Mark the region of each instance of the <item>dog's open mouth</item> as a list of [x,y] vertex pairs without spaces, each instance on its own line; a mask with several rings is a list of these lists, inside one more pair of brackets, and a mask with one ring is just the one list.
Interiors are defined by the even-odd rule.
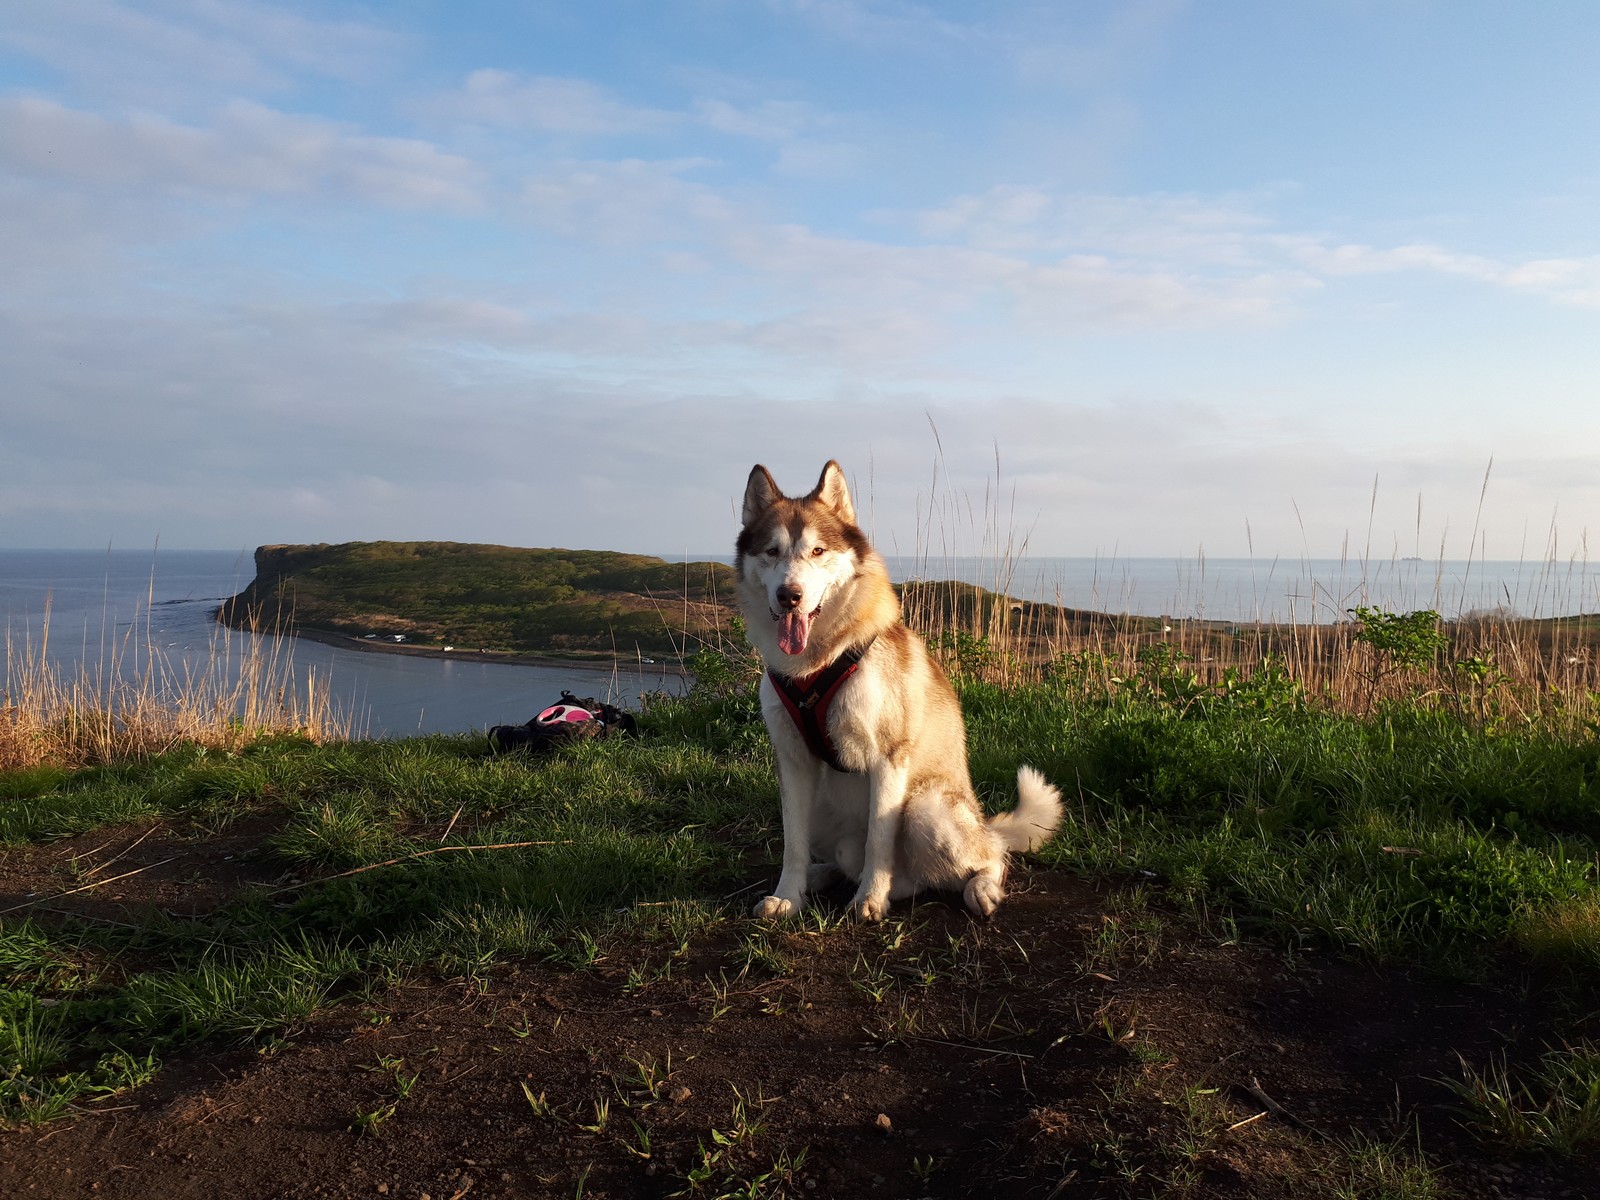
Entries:
[[820,603],[811,613],[803,613],[798,610],[794,610],[781,614],[773,613],[773,619],[778,625],[778,646],[784,654],[792,656],[803,653],[808,641],[811,624],[822,610]]

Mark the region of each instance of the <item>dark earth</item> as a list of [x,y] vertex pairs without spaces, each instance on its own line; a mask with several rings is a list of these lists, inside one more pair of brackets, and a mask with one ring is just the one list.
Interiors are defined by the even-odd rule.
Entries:
[[[588,965],[501,961],[465,978],[411,975],[346,998],[281,1038],[173,1055],[152,1082],[42,1126],[0,1132],[0,1196],[165,1198],[390,1197],[402,1200],[634,1196],[1009,1197],[1066,1200],[1079,1197],[1600,1196],[1596,1163],[1507,1158],[1466,1128],[1447,1080],[1504,1052],[1513,1064],[1536,1059],[1555,1020],[1537,980],[1508,965],[1493,980],[1466,984],[1233,937],[1230,925],[1163,909],[1138,889],[1109,889],[1060,872],[1022,866],[996,919],[982,924],[942,898],[898,906],[884,926],[864,927],[844,919],[845,894],[829,896],[805,923],[777,928],[680,904],[642,905],[628,935],[605,936]],[[0,855],[0,909],[24,903],[43,922],[70,912],[112,922],[152,905],[183,913],[212,907],[273,873],[250,855],[268,831],[243,822],[208,840],[112,829]],[[117,883],[61,899],[67,862],[92,850],[121,857],[103,876],[160,863]],[[1432,1165],[1431,1190],[1405,1190],[1418,1145]],[[743,914],[768,878],[764,870],[721,908]]]

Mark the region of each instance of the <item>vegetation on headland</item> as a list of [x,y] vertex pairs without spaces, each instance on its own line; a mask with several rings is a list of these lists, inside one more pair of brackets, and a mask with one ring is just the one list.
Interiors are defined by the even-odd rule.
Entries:
[[[1511,996],[1528,1017],[1499,1050],[1449,1064],[1458,1120],[1491,1156],[1584,1160],[1600,1153],[1600,704],[1581,618],[1559,626],[1357,610],[1348,626],[1281,632],[1051,612],[960,585],[910,586],[903,600],[961,687],[975,778],[986,801],[1009,805],[1017,762],[1030,761],[1065,788],[1068,820],[1040,861],[1133,890],[1077,985],[1131,970],[1164,924],[1227,942],[1254,938],[1293,959],[1319,947],[1380,966],[1410,966]],[[535,762],[489,758],[477,738],[436,737],[378,744],[308,737],[291,723],[248,725],[224,712],[229,738],[179,737],[140,749],[106,743],[91,766],[69,756],[0,772],[0,842],[21,862],[66,838],[83,845],[48,886],[0,916],[0,1116],[11,1123],[51,1121],[136,1087],[186,1047],[250,1040],[269,1049],[343,996],[381,1013],[387,985],[424,972],[476,980],[530,957],[582,971],[659,936],[664,911],[681,946],[735,944],[725,975],[700,982],[712,1022],[738,971],[782,972],[810,938],[845,936],[827,921],[771,931],[748,920],[744,881],[773,868],[780,834],[775,774],[753,695],[758,668],[734,628],[691,655],[692,692],[650,703],[639,740],[580,745]],[[1178,1188],[1197,1158],[1128,1148],[1149,1102],[1165,1109],[1217,1090],[1202,1066],[1166,1059],[1152,1076],[1135,1017],[1102,1009],[1059,1037],[1106,1038],[1139,1051],[1102,1106],[1096,1168]],[[85,907],[79,898],[129,866],[93,862],[94,832],[152,837],[166,855],[243,829],[261,830],[219,901],[180,918],[155,907]],[[1472,1194],[1426,1146],[1441,1133],[1432,1115],[1383,1164],[1405,1187],[1350,1186],[1347,1195]],[[864,994],[903,1031],[917,1029],[916,962],[887,961]],[[1314,1151],[1359,1179],[1372,1177],[1373,1130],[1355,1127]]]
[[[897,586],[909,622],[965,667],[981,641],[981,665],[1010,682],[1036,678],[1059,662],[1086,655],[1125,675],[1151,654],[1168,654],[1200,686],[1223,686],[1269,662],[1333,707],[1369,709],[1380,700],[1425,689],[1465,704],[1528,715],[1564,705],[1560,698],[1600,690],[1600,614],[1528,619],[1509,613],[1471,613],[1447,620],[1435,613],[1391,614],[1360,604],[1335,624],[1251,622],[1114,614],[1013,598],[1000,591],[948,580],[913,580]],[[731,567],[711,562],[676,564],[639,554],[431,542],[380,542],[305,546],[263,546],[256,551],[256,576],[246,590],[222,604],[218,620],[238,628],[330,632],[384,646],[451,648],[461,653],[677,658],[720,640],[735,618]]]
[[442,542],[371,542],[338,544],[261,546],[255,554],[256,574],[249,587],[220,606],[219,621],[237,628],[326,631],[432,647],[452,646],[463,652],[554,654],[568,656],[668,656],[681,647],[683,637],[702,638],[726,616],[722,599],[731,595],[731,568],[717,563],[674,564],[654,557],[605,551],[524,548]]

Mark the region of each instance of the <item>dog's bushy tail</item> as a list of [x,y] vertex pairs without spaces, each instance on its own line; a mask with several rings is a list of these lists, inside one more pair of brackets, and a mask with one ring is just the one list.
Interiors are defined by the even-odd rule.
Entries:
[[1034,850],[1050,839],[1062,819],[1062,807],[1059,789],[1047,782],[1039,770],[1023,765],[1018,772],[1018,802],[1013,811],[997,814],[989,819],[990,827],[1002,837],[1009,851],[1021,852]]

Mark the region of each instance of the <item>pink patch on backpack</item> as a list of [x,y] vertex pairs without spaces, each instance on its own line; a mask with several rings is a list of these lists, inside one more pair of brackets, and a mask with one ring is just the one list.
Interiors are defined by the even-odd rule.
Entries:
[[567,722],[579,722],[593,720],[594,716],[590,711],[579,706],[564,704],[558,704],[549,707],[539,713],[536,719],[539,724],[557,724]]

